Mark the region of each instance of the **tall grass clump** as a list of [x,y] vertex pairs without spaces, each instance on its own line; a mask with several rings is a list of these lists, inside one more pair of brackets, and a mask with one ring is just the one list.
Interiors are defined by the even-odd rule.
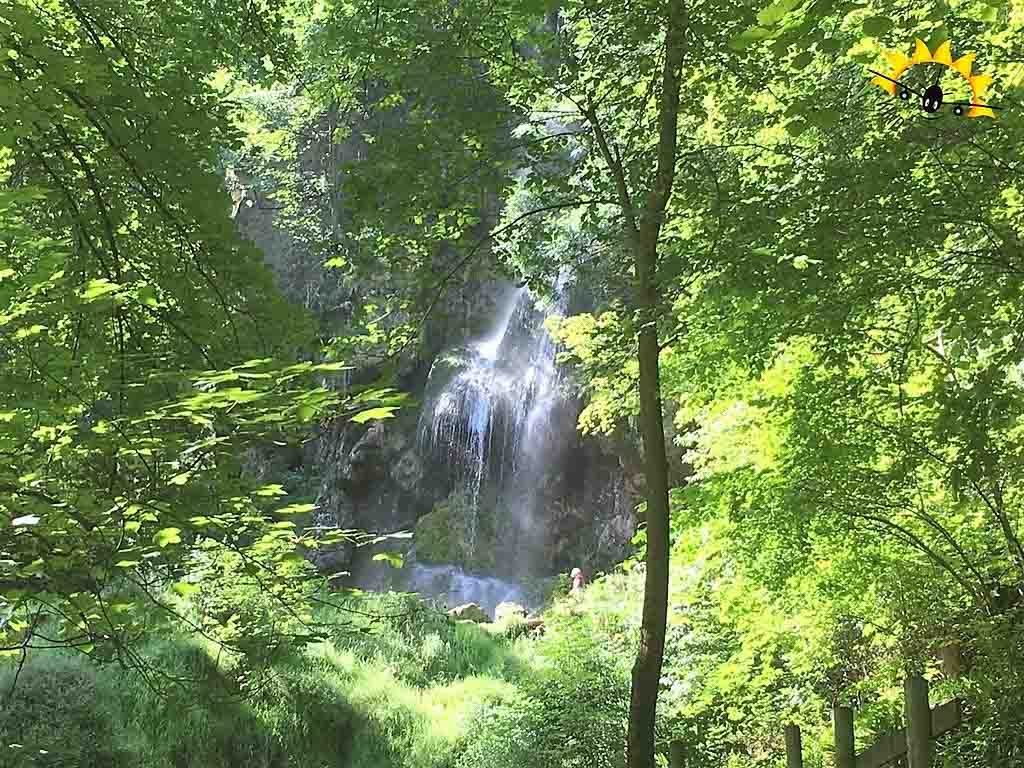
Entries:
[[75,768],[125,768],[139,764],[133,755],[132,739],[124,727],[124,716],[115,692],[101,671],[84,656],[56,652],[29,654],[19,673],[18,662],[8,661],[0,670],[0,765],[4,768],[33,768],[45,766],[67,766]]
[[[521,672],[521,660],[510,644],[470,623],[454,622],[434,605],[409,594],[351,594],[336,593],[324,599],[330,606],[321,606],[318,617],[323,623],[340,627],[330,638],[338,647],[348,650],[364,663],[381,665],[391,670],[396,678],[412,686],[424,687],[457,680],[474,675],[511,680]],[[358,619],[352,626],[344,622]]]
[[589,617],[562,610],[549,621],[547,634],[540,641],[519,641],[530,649],[531,672],[519,679],[514,696],[480,707],[469,727],[470,737],[457,764],[458,768],[616,768],[624,765],[623,738],[628,708],[629,672],[625,657],[612,652],[591,625]]

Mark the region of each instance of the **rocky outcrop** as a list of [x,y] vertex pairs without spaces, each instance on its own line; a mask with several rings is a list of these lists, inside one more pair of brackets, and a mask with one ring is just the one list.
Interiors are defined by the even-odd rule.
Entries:
[[[421,406],[404,407],[396,418],[366,426],[343,421],[325,425],[298,451],[284,459],[293,492],[316,497],[319,525],[376,532],[415,531],[414,540],[388,544],[406,554],[406,564],[425,566],[404,582],[385,566],[351,544],[315,552],[312,557],[321,569],[332,574],[354,570],[361,585],[435,589],[428,565],[476,575],[456,578],[459,585],[478,576],[482,582],[548,575],[580,565],[590,573],[609,567],[624,555],[635,528],[636,487],[621,455],[609,441],[581,437],[575,427],[580,405],[570,392],[544,419],[545,443],[536,471],[514,483],[503,482],[500,462],[491,462],[471,501],[457,467],[422,441]],[[331,140],[338,119],[327,113],[309,124],[300,139],[296,167],[300,210],[289,209],[276,201],[274,184],[258,163],[236,163],[229,172],[233,214],[240,230],[260,247],[285,293],[319,317],[325,338],[345,334],[360,305],[399,286],[404,276],[392,273],[341,281],[324,263],[322,243],[336,242],[345,222],[336,191],[341,167],[365,150],[358,136],[340,144]],[[513,288],[494,271],[492,277],[473,275],[450,283],[435,312],[422,328],[420,339],[399,356],[397,385],[427,407],[473,360],[472,343],[491,330]],[[522,376],[528,368],[539,328],[537,310],[528,308],[512,319],[519,329],[501,340],[511,376]],[[333,384],[347,389],[371,383],[380,376],[379,362],[368,355],[350,360],[358,368]],[[564,311],[581,311],[593,297],[573,288]],[[532,497],[527,505],[519,496],[528,491]],[[506,404],[512,410],[522,404],[513,399]],[[571,391],[567,377],[557,385]],[[487,255],[479,259],[486,274]],[[408,319],[396,315],[389,323]],[[448,587],[448,595],[463,589]]]
[[416,521],[414,538],[417,558],[420,562],[457,564],[471,571],[482,572],[493,571],[500,556],[498,530],[506,509],[494,498],[478,499],[475,504],[462,489],[457,489],[435,505],[428,513]]
[[511,619],[520,619],[525,620],[527,616],[527,609],[523,606],[517,603],[511,602],[502,602],[496,606],[495,611],[494,622],[499,623]]
[[[417,439],[417,412],[409,411],[397,419],[381,422],[368,429],[357,429],[352,425],[335,425],[318,439],[320,450],[313,462],[321,477],[318,498],[324,524],[376,532],[416,531],[411,544],[417,562],[459,565],[469,571],[513,577],[526,572],[549,574],[580,566],[591,572],[608,568],[624,556],[636,525],[629,475],[619,459],[599,442],[577,436],[570,424],[568,444],[561,460],[540,478],[531,527],[524,531],[510,506],[510,499],[501,497],[493,484],[485,483],[474,506],[451,473],[424,455]],[[335,572],[348,566],[354,549],[350,546],[318,554],[320,565]],[[535,562],[526,568],[509,555],[516,551],[534,552]]]

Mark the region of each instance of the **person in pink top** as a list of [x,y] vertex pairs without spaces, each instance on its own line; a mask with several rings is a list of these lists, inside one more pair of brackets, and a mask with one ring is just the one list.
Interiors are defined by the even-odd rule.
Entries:
[[570,574],[571,582],[570,594],[577,594],[581,592],[586,582],[586,579],[581,569],[577,567],[572,569]]

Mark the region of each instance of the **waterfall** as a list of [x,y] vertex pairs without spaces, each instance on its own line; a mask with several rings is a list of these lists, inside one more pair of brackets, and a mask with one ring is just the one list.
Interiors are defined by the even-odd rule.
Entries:
[[[461,365],[462,370],[452,377],[420,419],[419,438],[427,453],[441,453],[455,471],[475,506],[477,502],[485,471],[489,467],[497,418],[509,407],[514,407],[515,383],[499,358],[501,347],[513,316],[526,293],[522,288],[512,293],[499,317],[498,325],[487,337],[470,345],[462,360],[446,358],[443,363]],[[507,435],[503,435],[501,449],[504,456]],[[432,378],[438,369],[436,365],[431,372]]]
[[457,567],[448,565],[431,565],[416,563],[408,566],[408,572],[405,576],[407,589],[425,595],[435,596],[447,605],[452,607],[470,602],[476,603],[493,617],[497,605],[503,602],[513,602],[530,607],[530,598],[521,587],[494,577],[472,575]]
[[[563,398],[559,389],[559,375],[555,360],[555,345],[542,323],[554,311],[563,311],[565,275],[561,274],[555,286],[556,302],[545,312],[539,311],[535,299],[525,287],[509,292],[490,333],[459,352],[450,353],[432,367],[427,391],[433,393],[420,417],[419,436],[422,451],[442,461],[449,468],[470,505],[467,549],[475,551],[481,486],[489,480],[515,519],[516,528],[529,538],[544,471],[549,468],[550,449],[553,443],[552,417]],[[529,552],[520,546],[519,551],[507,553],[519,559],[524,573],[529,570]],[[447,376],[447,380],[432,381]]]
[[[435,503],[458,509],[460,550],[457,561],[426,561],[419,553],[407,558],[404,567],[395,570],[373,560],[377,546],[358,551],[354,557],[350,583],[364,589],[409,591],[441,600],[450,606],[473,601],[492,614],[497,603],[511,601],[536,609],[537,594],[525,586],[533,577],[547,576],[550,559],[546,552],[551,534],[541,500],[565,491],[556,488],[558,478],[564,479],[566,445],[575,433],[575,399],[563,394],[556,358],[556,344],[544,328],[544,319],[554,314],[565,314],[564,274],[554,286],[554,301],[544,306],[525,288],[510,288],[499,301],[490,330],[468,344],[445,351],[432,363],[416,430],[416,454],[426,467]],[[480,522],[485,509],[494,513],[488,521],[486,545],[495,549],[483,551]],[[492,561],[487,573],[473,572],[464,562]]]

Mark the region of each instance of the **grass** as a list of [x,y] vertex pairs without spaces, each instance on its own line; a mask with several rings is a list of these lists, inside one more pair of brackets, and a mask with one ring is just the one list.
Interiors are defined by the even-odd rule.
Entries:
[[331,666],[340,685],[339,692],[357,714],[360,726],[354,731],[351,746],[351,765],[372,768],[398,765],[419,768],[453,765],[477,706],[510,698],[515,687],[506,680],[476,675],[447,683],[420,688],[403,682],[389,666],[363,664],[350,652],[340,653],[331,646],[315,649]]
[[[357,599],[361,610],[397,615],[371,633],[338,631],[334,637],[278,661],[257,692],[244,700],[223,694],[234,686],[230,669],[218,661],[214,648],[182,637],[155,641],[143,650],[147,659],[168,673],[200,681],[176,692],[156,694],[135,674],[96,664],[83,656],[53,651],[30,654],[9,702],[0,712],[0,768],[125,768],[292,768],[342,768],[452,768],[464,747],[473,718],[482,707],[510,701],[526,661],[517,644],[473,625],[455,624],[435,610],[404,597],[366,596]],[[11,690],[16,666],[9,662],[0,671],[0,692]],[[325,609],[337,619],[338,609]]]

